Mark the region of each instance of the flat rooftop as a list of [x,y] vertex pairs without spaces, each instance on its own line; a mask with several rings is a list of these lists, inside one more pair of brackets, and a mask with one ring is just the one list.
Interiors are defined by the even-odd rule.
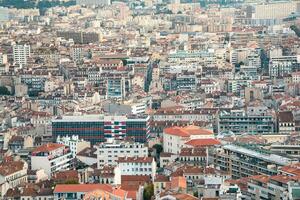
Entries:
[[283,166],[286,165],[291,164],[291,162],[292,160],[286,157],[281,156],[274,154],[265,154],[252,150],[242,147],[236,145],[232,145],[231,144],[227,145],[223,145],[225,146],[223,148],[231,151],[236,152],[247,155],[251,157],[255,157],[262,160],[279,165]]
[[77,116],[75,115],[71,116],[65,116],[57,117],[52,119],[52,122],[90,122],[109,121],[147,121],[150,117],[147,115],[133,115],[115,116],[96,115],[79,115]]

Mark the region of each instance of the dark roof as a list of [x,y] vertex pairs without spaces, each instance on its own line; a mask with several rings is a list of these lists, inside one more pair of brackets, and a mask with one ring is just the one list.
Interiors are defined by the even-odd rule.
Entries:
[[96,152],[96,148],[90,148],[88,147],[84,149],[77,154],[77,156],[81,156],[88,157],[97,158]]
[[282,111],[284,112],[279,112],[278,115],[279,122],[293,122],[294,120],[293,114],[292,111]]

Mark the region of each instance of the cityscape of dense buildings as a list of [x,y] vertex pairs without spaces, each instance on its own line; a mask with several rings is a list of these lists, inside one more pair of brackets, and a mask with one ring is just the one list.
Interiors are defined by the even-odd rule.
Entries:
[[38,0],[1,0],[0,5],[0,199],[9,200],[93,200],[97,199],[116,200],[300,200],[300,0],[122,0],[68,0],[60,1]]

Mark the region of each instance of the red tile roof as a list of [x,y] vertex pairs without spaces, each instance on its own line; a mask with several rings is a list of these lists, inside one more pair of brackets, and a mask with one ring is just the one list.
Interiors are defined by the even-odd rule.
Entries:
[[52,143],[48,143],[46,144],[45,144],[36,148],[32,153],[46,152],[50,152],[59,148],[64,147],[64,145],[62,144]]
[[274,175],[276,176],[271,176],[270,178],[271,180],[286,184],[290,181],[293,180],[292,177],[283,175]]
[[193,126],[181,127],[174,126],[176,127],[165,128],[164,131],[165,134],[173,135],[177,136],[186,137],[190,137],[192,135],[212,135],[213,133],[213,131],[206,129],[201,128],[197,126]]
[[108,192],[112,192],[113,190],[112,186],[107,184],[60,184],[55,186],[54,193],[60,193],[77,192],[89,192],[95,190],[103,190]]
[[146,175],[123,175],[121,176],[121,180],[122,182],[131,181],[135,181],[142,182],[140,181],[147,182],[151,182],[151,177]]
[[267,183],[269,181],[270,177],[271,176],[263,175],[257,175],[249,177],[250,180],[257,181],[263,183]]
[[24,162],[20,161],[9,161],[7,162],[2,162],[0,165],[0,175],[5,176],[10,175],[19,171],[23,169],[24,165]]
[[190,145],[194,147],[205,146],[210,146],[219,145],[221,144],[219,140],[210,138],[205,138],[203,139],[194,139],[189,141],[184,144],[189,145]]
[[296,176],[300,176],[300,163],[296,163],[296,164],[289,165],[281,167],[280,170],[281,171],[285,173],[292,174]]

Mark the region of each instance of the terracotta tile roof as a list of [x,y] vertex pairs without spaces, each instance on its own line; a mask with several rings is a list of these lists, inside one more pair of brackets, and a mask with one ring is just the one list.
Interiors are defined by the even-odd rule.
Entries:
[[169,177],[162,175],[156,175],[154,182],[169,182],[169,180],[170,182]]
[[140,181],[147,182],[151,182],[151,177],[146,175],[122,175],[121,178],[121,182],[131,181],[135,181],[142,182]]
[[204,173],[204,169],[198,166],[192,166],[186,165],[184,166],[183,166],[179,168],[174,172],[170,175],[171,177],[182,176],[185,174],[198,174],[196,175],[202,174]]
[[114,177],[114,167],[112,166],[104,166],[103,168],[99,169],[94,169],[93,173],[92,174],[93,176],[97,176],[109,178],[110,177]]
[[23,169],[24,165],[25,164],[21,161],[10,161],[6,162],[2,162],[0,165],[0,174],[3,176],[7,176]]
[[127,198],[130,199],[135,200],[137,197],[137,191],[128,191]]
[[274,175],[276,176],[271,176],[270,179],[271,180],[286,184],[290,181],[293,180],[292,177],[283,175]]
[[247,190],[248,192],[248,185],[249,177],[245,177],[238,179],[233,179],[227,180],[225,181],[231,184],[235,184],[239,186],[241,190],[246,192]]
[[292,174],[296,176],[300,175],[300,163],[296,163],[296,164],[284,166],[280,168],[280,171],[290,174]]
[[187,182],[185,177],[183,176],[179,176],[175,177],[172,177],[171,180],[171,188],[169,189],[174,189],[178,188],[185,189],[187,188]]
[[112,193],[113,195],[124,198],[125,197],[126,197],[128,192],[124,190],[120,189],[122,188],[116,188],[118,189],[114,189]]
[[160,157],[170,157],[175,154],[172,153],[164,152],[163,152],[160,154]]
[[89,192],[95,190],[103,190],[108,192],[112,192],[112,186],[107,184],[60,184],[55,186],[54,193],[60,193],[77,192]]
[[50,152],[59,148],[64,147],[64,145],[62,144],[52,143],[48,143],[46,144],[45,144],[36,148],[32,153],[46,152]]
[[119,157],[117,161],[119,163],[152,163],[153,159],[152,157]]
[[197,126],[192,126],[180,127],[174,126],[176,127],[165,128],[164,131],[165,134],[173,135],[177,136],[186,137],[190,137],[192,135],[213,135],[213,131],[206,129],[201,128]]
[[66,171],[61,171],[54,174],[53,179],[56,181],[61,181],[63,182],[69,180],[73,180],[77,181],[79,180],[78,173],[76,170],[68,170]]
[[194,156],[202,157],[206,157],[207,153],[206,155],[206,149],[202,148],[182,148],[179,154],[179,156],[189,156],[196,157]]
[[128,191],[133,191],[137,192],[140,186],[143,185],[144,185],[144,183],[142,184],[135,182],[125,182],[127,183],[122,183],[121,185],[121,189]]
[[249,179],[252,180],[257,181],[262,183],[266,183],[270,180],[270,176],[264,175],[257,175],[253,176],[250,176]]
[[187,142],[184,144],[189,145],[194,147],[205,146],[210,146],[219,145],[221,144],[219,140],[210,138],[207,138],[203,139],[194,139]]

